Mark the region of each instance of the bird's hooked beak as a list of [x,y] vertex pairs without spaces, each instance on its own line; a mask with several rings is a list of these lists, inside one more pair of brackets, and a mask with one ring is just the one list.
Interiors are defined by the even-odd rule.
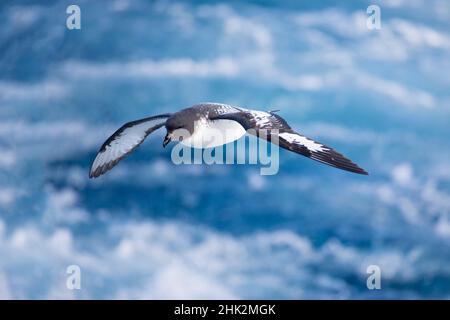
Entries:
[[163,147],[165,148],[167,144],[171,142],[172,138],[170,134],[168,133],[167,133],[164,139],[163,143]]

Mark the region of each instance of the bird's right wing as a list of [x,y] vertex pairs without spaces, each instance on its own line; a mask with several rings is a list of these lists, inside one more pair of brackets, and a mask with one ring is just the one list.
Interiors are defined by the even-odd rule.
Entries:
[[316,161],[347,171],[359,174],[367,175],[368,173],[350,160],[340,153],[329,147],[304,136],[292,130],[288,131],[278,133],[280,146],[286,149],[305,156]]
[[162,114],[126,123],[107,139],[101,147],[91,167],[89,175],[90,178],[94,178],[98,177],[114,167],[119,161],[138,147],[149,134],[163,126],[171,114]]
[[243,109],[240,112],[230,113],[214,116],[212,120],[226,119],[236,121],[240,123],[248,133],[253,134],[259,137],[270,141],[272,136],[276,131],[278,138],[278,144],[283,148],[320,162],[340,169],[356,173],[367,175],[366,171],[341,154],[329,147],[304,136],[294,131],[283,118],[273,112],[267,112]]

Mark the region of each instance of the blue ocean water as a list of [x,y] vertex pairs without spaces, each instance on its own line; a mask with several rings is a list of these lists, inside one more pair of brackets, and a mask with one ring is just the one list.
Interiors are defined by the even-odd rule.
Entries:
[[[187,1],[183,2],[130,0],[100,1],[75,1],[81,10],[81,30],[66,29],[68,1],[30,1],[3,1],[0,5],[0,219],[0,298],[62,299],[111,298],[254,298],[421,299],[450,297],[450,125],[450,59],[450,3],[443,1]],[[102,142],[123,123],[150,115],[172,112],[202,101],[214,101],[263,110],[278,109],[295,129],[339,150],[371,173],[367,176],[359,176],[331,168],[282,150],[278,175],[261,177],[257,165],[174,165],[170,159],[170,149],[162,149],[163,132],[156,133],[111,172],[95,180],[88,180],[88,168]],[[381,30],[368,30],[366,8],[373,3],[381,8]],[[66,285],[69,265],[79,265],[81,272],[81,290],[69,290]],[[369,265],[378,265],[381,271],[381,290],[369,290],[366,284]]]

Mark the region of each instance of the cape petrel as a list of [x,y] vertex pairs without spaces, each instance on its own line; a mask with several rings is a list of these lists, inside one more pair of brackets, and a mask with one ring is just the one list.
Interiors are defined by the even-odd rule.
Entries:
[[[353,162],[331,148],[325,145],[299,134],[290,127],[285,120],[273,111],[266,112],[246,109],[239,107],[216,103],[201,103],[171,114],[162,114],[126,123],[107,139],[101,147],[91,167],[89,174],[90,178],[96,178],[113,168],[116,164],[140,145],[149,134],[165,125],[167,133],[163,142],[163,148],[173,139],[190,146],[198,148],[207,147],[214,147],[237,140],[247,132],[269,141],[271,130],[277,134],[279,146],[312,159],[340,169],[360,174],[369,174]],[[209,137],[212,130],[227,131],[226,138],[220,140]],[[187,131],[187,136],[179,135],[179,130]],[[269,134],[259,134],[259,132],[268,132]],[[201,144],[208,140],[208,145]]]

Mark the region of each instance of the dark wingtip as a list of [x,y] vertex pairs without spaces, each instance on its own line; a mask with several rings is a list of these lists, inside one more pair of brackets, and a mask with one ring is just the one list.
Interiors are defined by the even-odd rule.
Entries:
[[355,165],[357,169],[357,172],[355,173],[358,173],[362,175],[366,175],[368,176],[369,174],[366,170],[360,167],[356,164]]
[[98,175],[95,175],[92,171],[91,169],[89,172],[89,179],[93,179],[98,177]]
[[93,162],[89,169],[89,179],[97,178],[98,176],[94,170],[93,172],[93,164],[94,164]]
[[343,169],[343,170],[358,174],[363,175],[367,175],[368,177],[369,173],[367,171],[355,164],[351,162],[352,166],[350,167],[340,167],[338,166],[339,169]]
[[89,179],[93,179],[97,178],[103,174],[105,172],[102,169],[102,167],[99,167],[94,170],[93,169],[92,165],[89,171]]
[[370,174],[368,172],[363,169],[361,169],[361,171],[355,173],[357,173],[363,175],[364,175],[368,176]]
[[105,168],[101,166],[102,167],[98,167],[96,170],[92,171],[92,169],[89,174],[89,178],[91,179],[95,179],[101,176],[107,172],[111,168]]

